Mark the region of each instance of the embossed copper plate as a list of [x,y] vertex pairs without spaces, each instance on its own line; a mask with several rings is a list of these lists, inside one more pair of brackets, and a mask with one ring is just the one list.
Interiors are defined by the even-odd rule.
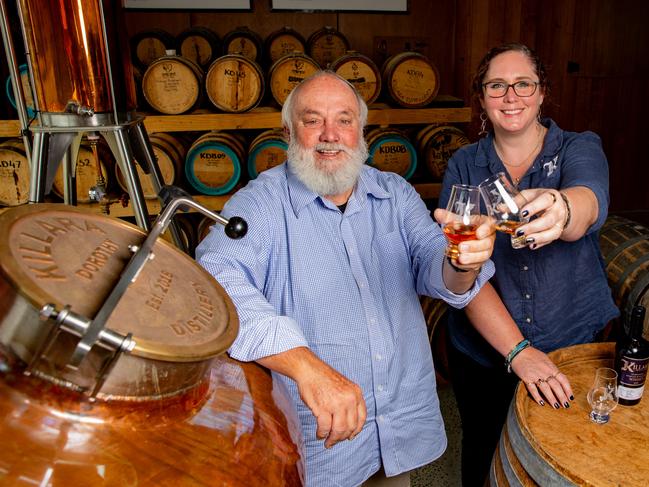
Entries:
[[[120,274],[132,255],[127,246],[143,242],[147,235],[142,230],[121,220],[98,215],[78,208],[60,204],[35,204],[15,208],[0,215],[0,273],[37,309],[50,302],[60,309],[70,304],[72,311],[92,319],[119,278]],[[108,320],[106,327],[123,334],[131,332],[137,345],[130,354],[157,360],[179,362],[193,362],[207,359],[225,351],[236,337],[238,326],[236,310],[222,287],[203,269],[190,258],[159,238],[153,249],[155,257],[146,264],[135,282],[131,284]]]

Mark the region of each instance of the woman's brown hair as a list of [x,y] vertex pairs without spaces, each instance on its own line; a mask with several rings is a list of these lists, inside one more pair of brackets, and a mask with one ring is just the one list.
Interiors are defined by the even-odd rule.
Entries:
[[539,85],[543,90],[544,94],[547,96],[549,88],[549,84],[546,69],[536,52],[524,45],[519,43],[507,43],[492,48],[488,51],[479,64],[472,81],[472,93],[475,98],[480,99],[484,97],[483,90],[483,84],[484,78],[489,68],[490,63],[492,59],[500,54],[511,51],[521,52],[529,59],[539,80]]

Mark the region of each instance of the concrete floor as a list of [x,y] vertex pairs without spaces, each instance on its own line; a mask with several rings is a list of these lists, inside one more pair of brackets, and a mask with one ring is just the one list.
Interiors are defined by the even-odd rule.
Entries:
[[461,430],[459,414],[451,384],[438,384],[438,391],[441,410],[444,420],[448,443],[445,453],[436,461],[418,469],[411,473],[411,487],[461,487],[460,464],[461,438]]

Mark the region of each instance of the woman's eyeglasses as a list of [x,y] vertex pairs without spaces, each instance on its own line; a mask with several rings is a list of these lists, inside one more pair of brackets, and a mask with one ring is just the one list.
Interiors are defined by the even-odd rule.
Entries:
[[538,84],[540,83],[526,80],[522,80],[512,84],[508,84],[500,81],[487,82],[482,85],[487,95],[492,98],[497,98],[504,97],[510,87],[511,87],[516,95],[520,97],[527,97],[532,96],[536,91]]

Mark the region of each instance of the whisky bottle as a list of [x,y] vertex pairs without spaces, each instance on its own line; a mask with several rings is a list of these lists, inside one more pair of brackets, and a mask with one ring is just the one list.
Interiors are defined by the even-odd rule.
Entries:
[[645,308],[641,306],[634,306],[631,312],[629,323],[628,333],[623,335],[616,345],[616,354],[615,367],[618,374],[618,393],[619,403],[623,405],[634,405],[640,402],[643,394],[645,381],[649,364],[649,344],[642,338],[645,312]]

